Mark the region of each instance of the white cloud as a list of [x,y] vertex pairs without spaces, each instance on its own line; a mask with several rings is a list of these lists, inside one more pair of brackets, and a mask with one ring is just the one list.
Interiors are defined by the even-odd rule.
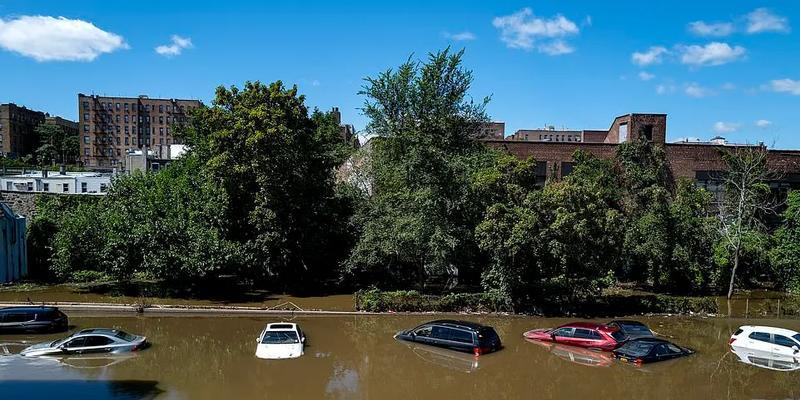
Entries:
[[721,134],[726,133],[730,133],[734,132],[738,130],[741,124],[735,123],[725,122],[719,121],[714,124],[713,128],[714,132]]
[[730,82],[727,82],[721,85],[721,89],[726,90],[734,90],[736,89],[736,85]]
[[471,41],[477,39],[476,35],[468,31],[463,32],[455,33],[444,32],[443,35],[446,39],[454,41]]
[[653,74],[649,73],[645,71],[642,71],[638,73],[639,80],[646,81],[652,80],[656,76]]
[[698,45],[682,46],[678,46],[678,49],[681,54],[681,63],[694,66],[714,66],[721,65],[741,59],[746,54],[746,49],[740,46],[736,46],[732,47],[726,43],[718,42],[712,42],[702,46]]
[[671,84],[660,84],[656,86],[656,93],[660,95],[671,94],[669,93],[674,93],[676,89],[675,85]]
[[39,61],[92,61],[100,55],[129,47],[121,36],[101,30],[91,23],[86,21],[61,17],[41,16],[22,16],[15,19],[7,20],[0,19],[0,47],[5,49]]
[[772,122],[768,120],[764,119],[760,119],[756,121],[755,120],[755,125],[760,128],[766,128],[772,125]]
[[746,32],[751,34],[765,32],[789,32],[790,30],[788,19],[785,17],[777,15],[765,8],[759,8],[746,15],[747,26],[746,27]]
[[733,33],[735,29],[733,24],[728,22],[707,23],[703,21],[696,21],[688,24],[689,31],[699,36],[705,36],[722,37],[727,36]]
[[184,49],[192,48],[193,44],[191,38],[187,38],[176,35],[171,35],[171,44],[167,45],[160,45],[155,48],[155,52],[159,54],[167,57],[171,57],[176,56],[181,54]]
[[659,46],[651,46],[647,51],[643,52],[634,52],[632,55],[632,62],[640,66],[647,66],[655,64],[660,64],[662,61],[662,56],[668,53],[668,51],[666,48]]
[[696,83],[689,83],[684,89],[685,94],[691,97],[700,98],[709,96],[715,94],[711,90]]
[[576,35],[581,31],[574,22],[559,14],[549,19],[542,18],[535,16],[530,8],[525,8],[513,14],[494,18],[493,25],[500,30],[502,41],[510,48],[529,50],[535,49],[541,52],[552,55],[559,55],[573,52],[574,48],[565,42],[563,38]]
[[764,89],[773,91],[777,92],[788,93],[794,95],[800,95],[800,81],[786,78],[784,79],[773,80],[768,84],[763,86]]

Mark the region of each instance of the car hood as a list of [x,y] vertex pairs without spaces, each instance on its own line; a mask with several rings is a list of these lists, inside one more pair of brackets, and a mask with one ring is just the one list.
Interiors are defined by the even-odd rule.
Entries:
[[543,328],[539,329],[535,329],[527,331],[522,335],[526,338],[535,338],[548,337],[551,330],[552,329],[546,328]]
[[51,347],[51,342],[44,342],[35,344],[26,348],[19,353],[25,355],[35,352],[42,352],[53,351],[58,350]]
[[256,351],[256,357],[262,359],[284,359],[297,358],[303,355],[303,346],[302,342],[297,344],[258,344]]

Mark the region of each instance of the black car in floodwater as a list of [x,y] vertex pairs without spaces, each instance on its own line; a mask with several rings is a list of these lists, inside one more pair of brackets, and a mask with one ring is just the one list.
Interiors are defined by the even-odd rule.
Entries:
[[68,328],[68,317],[56,307],[36,306],[22,306],[20,307],[4,307],[0,308],[0,333],[10,333],[31,332],[35,333],[56,332],[66,331]]
[[441,347],[481,355],[499,350],[502,346],[500,338],[492,327],[471,322],[448,320],[438,320],[426,323],[409,330],[401,331],[394,335],[395,339]]
[[690,349],[682,347],[665,340],[657,338],[637,338],[626,342],[620,347],[613,351],[614,357],[623,362],[630,363],[638,365],[646,363],[650,363],[672,359],[689,355],[695,352]]

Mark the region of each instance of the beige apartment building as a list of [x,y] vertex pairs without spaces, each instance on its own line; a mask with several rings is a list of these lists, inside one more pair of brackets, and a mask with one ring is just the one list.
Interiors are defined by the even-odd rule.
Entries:
[[81,146],[80,159],[85,167],[100,169],[122,168],[125,161],[127,152],[163,145],[180,144],[179,140],[174,137],[175,128],[186,122],[192,111],[203,104],[197,100],[167,99],[150,98],[144,95],[136,97],[113,97],[79,94],[78,98],[80,142]]

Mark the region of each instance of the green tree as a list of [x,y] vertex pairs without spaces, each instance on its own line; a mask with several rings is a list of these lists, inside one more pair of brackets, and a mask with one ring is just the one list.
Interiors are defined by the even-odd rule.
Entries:
[[724,247],[729,251],[732,262],[727,297],[732,297],[741,255],[748,237],[752,238],[765,228],[758,217],[766,212],[771,212],[772,208],[769,197],[770,191],[767,181],[771,175],[767,167],[767,151],[763,148],[743,147],[732,150],[727,150],[722,154],[728,169],[722,178],[725,189],[725,196],[719,207],[718,216],[719,220],[718,229]]
[[79,139],[77,135],[69,134],[68,131],[59,126],[45,122],[38,125],[35,129],[39,144],[39,147],[35,150],[36,158],[39,164],[44,166],[52,163],[73,164],[77,159],[79,151]]
[[774,235],[774,246],[770,252],[770,258],[776,280],[781,286],[794,292],[800,292],[800,192],[796,191],[792,191],[788,195],[785,209],[782,214],[782,224],[777,230]]
[[255,279],[296,288],[319,283],[336,272],[336,265],[348,250],[343,244],[344,223],[339,219],[349,206],[334,191],[334,170],[349,154],[339,135],[339,127],[333,115],[315,112],[311,116],[296,88],[285,88],[281,82],[265,85],[259,82],[247,82],[243,89],[218,87],[213,106],[197,110],[182,136],[212,183],[219,186],[231,204],[226,208],[227,238],[241,244],[247,267],[242,273]]
[[474,139],[480,134],[480,125],[488,120],[484,111],[488,99],[475,103],[468,96],[473,74],[462,67],[462,52],[453,53],[449,49],[429,55],[426,62],[408,61],[395,70],[389,70],[367,80],[361,94],[365,95],[364,114],[370,119],[366,130],[375,137],[370,141],[369,169],[373,193],[357,217],[362,233],[346,265],[346,274],[364,280],[380,279],[387,284],[397,284],[411,276],[421,287],[430,275],[463,275],[466,270],[474,267],[476,249],[473,233],[483,211],[469,192],[472,174],[492,159],[487,149]]

